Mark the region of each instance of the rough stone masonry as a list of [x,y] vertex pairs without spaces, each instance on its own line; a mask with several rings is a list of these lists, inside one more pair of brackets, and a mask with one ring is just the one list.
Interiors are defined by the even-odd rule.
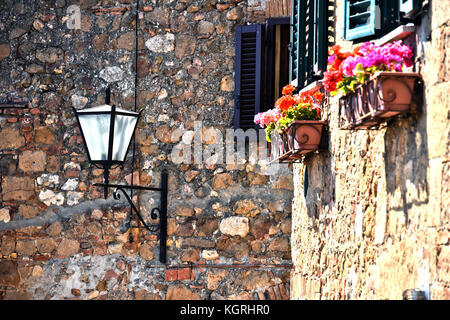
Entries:
[[[207,146],[211,143],[210,130],[232,128],[233,110],[234,30],[236,25],[261,20],[264,16],[262,3],[253,1],[140,0],[137,73],[137,110],[145,108],[136,133],[135,164],[131,168],[131,151],[125,166],[111,169],[110,182],[158,185],[162,169],[169,169],[168,265],[164,266],[158,262],[158,237],[137,229],[121,234],[120,228],[128,218],[129,210],[126,202],[102,198],[102,191],[92,185],[103,181],[103,171],[89,164],[71,107],[79,109],[103,104],[107,85],[112,87],[112,103],[126,109],[134,108],[134,66],[136,39],[135,0],[25,0],[17,1],[7,0],[0,3],[0,101],[11,97],[24,103],[23,108],[1,109],[0,121],[0,299],[252,299],[267,290],[280,293],[277,298],[287,298],[290,279],[291,250],[290,243],[293,185],[291,171],[285,167],[275,176],[261,175],[257,165],[173,164],[168,157],[178,140],[172,137],[175,130],[193,130],[194,121],[202,121],[204,132],[202,143]],[[160,201],[155,194],[140,192],[135,197],[145,215]],[[80,10],[79,22],[68,8],[74,5]]]
[[[415,95],[415,106],[409,117],[395,120],[379,130],[359,131],[338,130],[338,99],[333,97],[325,111],[330,131],[328,150],[311,158],[303,164],[294,166],[294,185],[295,193],[293,205],[292,257],[294,266],[291,282],[291,296],[295,298],[318,299],[401,299],[404,290],[417,289],[425,292],[428,299],[450,299],[450,242],[449,143],[450,131],[449,70],[450,10],[444,1],[430,1],[430,7],[415,32],[403,41],[413,46],[415,53],[415,70],[423,76],[423,90],[418,89]],[[335,28],[335,43],[348,49],[352,44],[342,40],[342,18],[337,18]],[[344,17],[343,1],[335,1],[335,17]],[[306,198],[304,194],[304,178],[305,165],[308,169],[309,184]],[[419,98],[423,93],[423,103]]]

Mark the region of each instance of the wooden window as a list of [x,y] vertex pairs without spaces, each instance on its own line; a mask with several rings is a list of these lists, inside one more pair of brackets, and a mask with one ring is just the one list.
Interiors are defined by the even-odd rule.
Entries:
[[407,22],[412,22],[411,18],[415,18],[420,15],[423,1],[419,0],[345,0],[344,15],[344,39],[349,40],[367,41],[387,34],[396,28],[401,24]]
[[291,41],[290,48],[291,52],[290,65],[290,83],[300,89],[321,78],[322,74],[326,69],[327,63],[328,37],[327,39],[328,25],[328,0],[292,0],[291,19]]
[[280,97],[283,86],[289,83],[289,61],[290,21],[289,17],[268,18],[265,24],[260,24],[241,26],[236,27],[235,42],[235,92],[234,125],[235,129],[239,128],[244,130],[257,127],[254,123],[254,117],[257,113],[266,111],[273,108],[276,99]]
[[377,22],[381,20],[381,13],[379,5],[376,0],[345,0],[345,13],[344,36],[345,40],[351,40],[368,37],[375,35],[380,26]]
[[400,1],[400,5],[399,9],[401,13],[404,17],[410,17],[415,15],[422,7],[422,0],[398,0]]
[[265,31],[262,24],[254,24],[256,25],[238,26],[236,30],[235,42],[235,88],[234,125],[235,129],[241,128],[245,130],[251,128],[255,128],[254,119],[255,114],[260,113],[262,102],[262,90],[261,90],[263,75],[264,47]]
[[271,18],[267,20],[266,27],[266,63],[265,80],[264,105],[261,111],[266,111],[273,108],[276,100],[281,96],[283,87],[289,83],[289,63],[290,55],[289,51],[290,35],[290,18],[286,17],[280,17],[276,18]]

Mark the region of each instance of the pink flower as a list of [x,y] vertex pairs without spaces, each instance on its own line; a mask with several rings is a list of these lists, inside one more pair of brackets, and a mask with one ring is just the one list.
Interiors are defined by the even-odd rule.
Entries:
[[352,77],[354,75],[354,71],[356,67],[359,62],[359,59],[356,57],[347,57],[342,64],[342,68],[344,75],[348,77]]
[[259,124],[261,128],[263,128],[271,124],[274,124],[283,116],[279,110],[275,108],[263,113],[258,113],[260,114],[255,115],[254,120],[255,124]]

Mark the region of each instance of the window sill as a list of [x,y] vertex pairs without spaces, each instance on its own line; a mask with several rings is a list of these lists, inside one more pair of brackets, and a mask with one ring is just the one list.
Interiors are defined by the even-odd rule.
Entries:
[[404,39],[415,32],[416,28],[414,24],[406,24],[408,25],[404,25],[400,26],[388,34],[381,38],[375,41],[375,45],[380,46],[384,45],[388,43]]
[[303,88],[303,89],[298,92],[301,93],[309,91],[313,91],[314,92],[321,89],[323,86],[322,82],[323,81],[320,80],[316,81]]

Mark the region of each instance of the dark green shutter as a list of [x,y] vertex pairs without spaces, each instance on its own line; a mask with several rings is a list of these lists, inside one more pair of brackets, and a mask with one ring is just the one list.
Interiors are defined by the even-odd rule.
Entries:
[[299,0],[292,0],[291,17],[291,45],[290,82],[299,89],[301,89],[321,77],[321,73],[326,70],[327,62],[328,38],[327,33],[328,21],[328,0],[311,0],[307,1]]
[[322,72],[326,71],[327,63],[328,41],[327,33],[328,29],[328,23],[327,25],[328,15],[328,0],[314,0],[314,20],[313,55],[313,69],[312,67],[313,74],[318,75]]
[[291,30],[290,49],[291,53],[290,62],[290,69],[289,67],[290,75],[290,82],[293,86],[297,87],[299,83],[299,33],[299,29],[300,15],[299,4],[300,0],[291,0]]
[[[345,10],[344,17],[345,15],[344,28],[344,40],[353,40],[375,35],[377,31],[377,22],[381,22],[381,12],[376,0],[344,0],[345,4]],[[388,0],[392,2],[396,0]]]

